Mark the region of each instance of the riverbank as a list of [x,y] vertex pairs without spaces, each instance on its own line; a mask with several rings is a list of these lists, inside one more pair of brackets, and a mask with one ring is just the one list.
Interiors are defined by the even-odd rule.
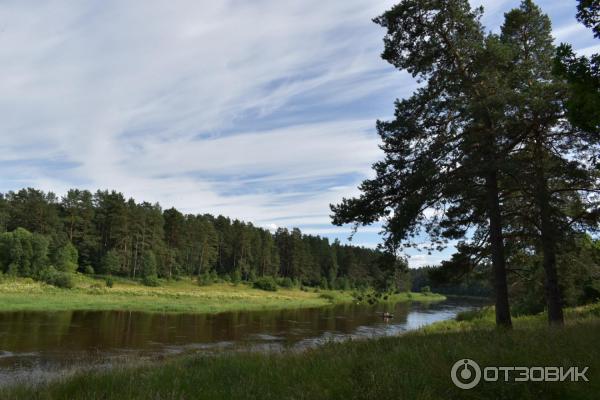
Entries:
[[[286,352],[279,354],[231,353],[213,356],[188,356],[133,368],[120,367],[107,372],[88,372],[36,388],[24,386],[0,391],[0,397],[8,399],[188,399],[245,399],[249,398],[272,399],[409,399],[465,398],[470,399],[595,399],[600,388],[600,304],[566,310],[567,325],[561,330],[546,327],[544,315],[514,318],[514,331],[499,331],[494,328],[490,310],[462,315],[461,320],[436,323],[419,331],[398,337],[340,343],[331,343],[317,349],[300,352]],[[569,366],[589,367],[586,376],[590,382],[482,382],[473,390],[460,390],[453,385],[450,378],[450,370],[455,361],[468,357],[485,366]]]
[[[71,289],[62,289],[25,278],[6,278],[0,282],[0,311],[50,311],[83,310],[118,310],[156,312],[195,313],[215,313],[229,311],[244,311],[318,307],[355,301],[351,291],[323,290],[310,288],[306,290],[280,288],[275,292],[263,291],[244,284],[222,283],[200,286],[188,278],[175,281],[165,281],[158,287],[149,287],[135,281],[115,277],[113,287],[106,287],[104,279],[77,274],[74,279],[75,287]],[[445,297],[437,294],[403,293],[389,297],[388,301],[415,301],[424,302],[445,300]]]

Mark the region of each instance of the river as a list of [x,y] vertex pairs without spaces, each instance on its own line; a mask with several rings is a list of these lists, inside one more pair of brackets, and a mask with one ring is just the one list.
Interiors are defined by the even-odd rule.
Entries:
[[[369,305],[345,304],[326,307],[275,311],[231,312],[215,314],[163,314],[122,311],[7,312],[0,313],[0,385],[23,379],[40,379],[59,372],[84,367],[109,367],[115,363],[129,362],[191,352],[214,352],[248,350],[279,351],[283,349],[300,350],[330,341],[373,338],[400,334],[437,321],[452,319],[460,312],[482,306],[483,302],[466,299],[455,298],[435,303],[406,303]],[[393,318],[383,320],[381,312],[393,312]]]

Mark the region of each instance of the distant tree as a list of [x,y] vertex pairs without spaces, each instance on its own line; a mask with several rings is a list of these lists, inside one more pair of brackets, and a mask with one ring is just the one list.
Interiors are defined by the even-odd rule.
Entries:
[[29,232],[23,228],[17,228],[16,230],[0,234],[0,267],[2,272],[17,276],[36,277],[48,264],[48,253],[49,241],[45,236]]
[[107,274],[115,274],[120,272],[121,268],[121,262],[119,254],[116,250],[109,250],[104,256],[102,260],[102,265],[101,272]]
[[142,275],[144,278],[153,277],[157,277],[157,263],[156,258],[152,250],[148,250],[144,252],[142,262]]
[[79,255],[80,264],[84,265],[93,264],[95,255],[98,251],[98,239],[94,224],[94,213],[93,194],[86,190],[70,189],[60,202],[60,212],[63,224],[68,241],[77,247]]
[[51,192],[47,193],[32,188],[28,188],[14,192],[10,192],[5,196],[10,205],[10,216],[8,226],[8,230],[14,230],[18,228],[24,228],[31,232],[48,235],[54,234],[59,231],[61,226],[56,205],[58,201],[57,197]]
[[76,271],[78,267],[78,252],[74,245],[70,242],[68,242],[57,249],[56,253],[53,260],[56,268],[59,271],[65,272],[72,273]]

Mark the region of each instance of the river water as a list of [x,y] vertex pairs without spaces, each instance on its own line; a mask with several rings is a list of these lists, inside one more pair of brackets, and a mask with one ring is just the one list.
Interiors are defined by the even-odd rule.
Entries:
[[[481,302],[459,298],[434,303],[406,303],[370,305],[348,304],[317,308],[272,311],[230,312],[215,314],[163,314],[121,311],[8,312],[0,313],[0,384],[12,383],[19,379],[31,379],[82,366],[107,366],[134,360],[153,359],[181,353],[237,351],[242,350],[277,351],[284,349],[299,350],[331,341],[372,338],[400,334],[437,321],[452,319],[459,312],[479,307]],[[380,316],[383,311],[393,313],[393,318],[385,320]]]

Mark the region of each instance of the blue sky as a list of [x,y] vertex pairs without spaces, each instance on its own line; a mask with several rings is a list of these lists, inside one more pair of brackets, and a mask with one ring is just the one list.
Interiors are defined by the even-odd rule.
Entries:
[[[383,31],[370,20],[392,6],[394,1],[351,0],[231,1],[170,1],[42,2],[4,1],[0,6],[0,181],[0,192],[31,186],[64,194],[70,187],[116,189],[135,199],[160,202],[165,208],[174,206],[185,212],[223,214],[269,228],[298,226],[305,232],[346,240],[350,229],[330,226],[328,205],[357,193],[356,185],[370,174],[370,165],[380,157],[374,122],[392,115],[394,99],[409,95],[417,84],[407,74],[399,72],[380,59]],[[582,55],[600,51],[591,33],[575,21],[575,1],[554,0],[537,3],[551,16],[557,41],[570,42]],[[506,10],[518,5],[518,1],[473,1],[473,5],[483,4],[487,10],[484,20],[488,30],[497,31]],[[379,242],[378,227],[361,228],[352,243],[374,247]],[[409,261],[412,267],[437,262],[451,254],[451,249],[432,255],[413,253]]]

